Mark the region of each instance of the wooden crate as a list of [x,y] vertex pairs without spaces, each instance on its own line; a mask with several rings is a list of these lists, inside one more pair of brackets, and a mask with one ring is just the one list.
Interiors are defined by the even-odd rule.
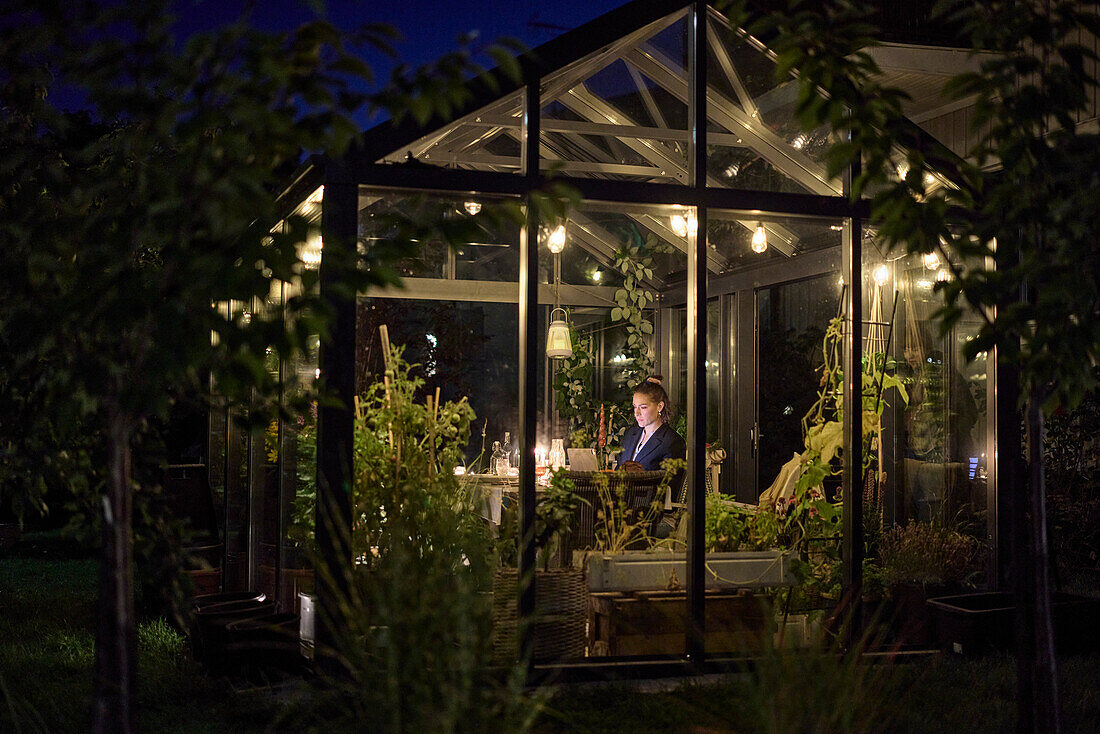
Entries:
[[[684,654],[686,623],[686,595],[682,592],[590,593],[589,618],[589,655],[598,656],[678,655]],[[706,597],[706,649],[708,653],[746,653],[760,650],[766,635],[771,634],[773,623],[770,604],[764,596],[741,592],[709,592]]]

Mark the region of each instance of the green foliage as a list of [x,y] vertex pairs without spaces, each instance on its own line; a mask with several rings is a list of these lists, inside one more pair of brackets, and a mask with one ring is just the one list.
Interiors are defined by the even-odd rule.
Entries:
[[[614,296],[615,304],[610,313],[611,323],[624,322],[627,337],[620,351],[625,357],[622,370],[624,386],[632,387],[643,381],[653,370],[653,361],[650,355],[649,343],[654,330],[653,324],[645,315],[645,309],[651,308],[656,296],[652,290],[644,286],[643,281],[653,277],[653,255],[658,249],[658,239],[651,235],[644,244],[638,241],[635,232],[635,241],[629,242],[615,251],[615,266],[624,277],[623,287],[618,289]],[[630,410],[623,415],[631,415]]]
[[316,426],[314,421],[302,415],[295,436],[297,479],[295,495],[292,503],[286,532],[288,541],[294,547],[303,549],[308,553],[316,550],[314,532],[316,525],[316,486],[317,476],[316,459],[317,455]]
[[1100,434],[1100,391],[1094,390],[1087,394],[1078,406],[1071,411],[1059,411],[1050,416],[1045,425],[1044,456],[1047,482],[1052,494],[1062,494],[1070,497],[1085,493],[1095,493],[1100,479],[1100,474],[1097,470],[1098,458],[1091,442]]
[[[838,475],[841,470],[840,458],[843,446],[843,375],[840,357],[844,326],[843,318],[833,318],[827,327],[822,345],[823,362],[818,371],[822,372],[817,400],[802,420],[806,448],[802,469],[796,488],[802,490],[821,486],[826,477]],[[908,403],[908,393],[900,378],[895,374],[896,364],[881,353],[872,353],[865,356],[861,378],[862,429],[864,442],[862,454],[864,472],[878,465],[877,439],[881,431],[882,415],[887,403],[888,390],[895,390],[903,403]]]
[[776,513],[770,508],[747,507],[715,495],[709,495],[706,502],[705,535],[704,543],[707,552],[714,552],[752,550],[766,550],[780,547],[780,524]]
[[981,544],[977,539],[953,529],[934,526],[930,523],[914,522],[886,531],[879,542],[879,555],[883,569],[883,578],[887,585],[902,583],[945,584],[966,582],[978,572],[977,564],[980,558]]
[[566,469],[553,470],[549,484],[537,497],[533,543],[543,559],[544,567],[548,565],[554,549],[564,535],[570,531],[573,517],[580,503],[580,499],[575,494],[575,485],[572,480],[568,479]]
[[380,732],[483,732],[494,720],[508,730],[522,731],[527,716],[517,674],[502,682],[489,673],[492,542],[472,487],[452,472],[463,456],[474,414],[465,399],[437,404],[431,397],[422,402],[417,396],[424,383],[401,357],[401,349],[384,344],[386,369],[382,379],[371,385],[359,403],[356,421],[352,491],[353,519],[349,542],[357,563],[352,570],[317,565],[319,574],[347,573],[348,595],[340,599],[334,648],[317,654],[334,656],[345,671],[288,714],[282,725],[291,729],[354,726]]
[[[798,70],[796,115],[804,130],[829,126],[837,141],[826,154],[830,175],[861,163],[850,194],[871,199],[871,221],[885,245],[915,254],[937,252],[950,271],[951,279],[935,284],[945,301],[936,314],[944,331],[972,312],[983,321],[977,336],[964,346],[967,359],[996,347],[1000,361],[1019,366],[1023,399],[1032,394],[1047,408],[1076,405],[1097,383],[1092,366],[1100,355],[1100,321],[1093,316],[1100,287],[1100,256],[1095,245],[1100,213],[1100,142],[1096,133],[1076,122],[1088,118],[1098,90],[1094,51],[1079,41],[1079,31],[1095,34],[1100,26],[1095,4],[1066,0],[1052,2],[1001,0],[979,4],[950,0],[940,4],[938,12],[974,44],[978,70],[958,74],[946,82],[943,93],[951,100],[974,100],[970,121],[971,147],[959,158],[908,123],[901,113],[906,94],[887,85],[870,51],[875,44],[870,3],[834,2],[814,7],[797,3],[766,15],[750,26],[750,32],[768,36],[782,79]],[[1018,298],[1026,286],[1032,297]],[[742,6],[737,19],[748,19]]]
[[[647,506],[635,506],[627,493],[628,484],[623,480],[629,474],[622,470],[613,473],[601,472],[594,476],[598,503],[595,508],[595,524],[594,531],[597,549],[606,553],[618,553],[625,550],[649,548],[655,541],[651,534],[651,529],[663,511],[665,498],[671,482],[681,475],[687,465],[683,459],[670,459],[662,460],[661,467],[664,474],[658,486],[651,504]],[[611,476],[617,477],[618,481],[611,483]]]
[[[430,397],[421,403],[416,396],[425,383],[401,357],[402,348],[385,345],[387,365],[383,381],[374,382],[359,402],[354,430],[352,551],[370,568],[376,559],[383,559],[389,549],[400,550],[409,539],[430,539],[437,523],[461,520],[460,527],[471,533],[479,517],[471,488],[454,474],[454,467],[462,462],[474,413],[466,399],[435,404]],[[417,530],[417,518],[424,519],[425,528]]]

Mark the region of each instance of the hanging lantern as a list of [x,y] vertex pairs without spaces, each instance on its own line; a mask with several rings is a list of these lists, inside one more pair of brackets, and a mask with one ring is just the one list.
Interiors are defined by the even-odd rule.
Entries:
[[[573,353],[569,331],[569,325],[565,318],[566,314],[565,310],[561,308],[555,308],[551,313],[552,320],[547,333],[547,345],[546,352],[548,357],[552,359],[561,359],[571,357]],[[561,319],[553,320],[554,314],[560,311],[562,315]]]

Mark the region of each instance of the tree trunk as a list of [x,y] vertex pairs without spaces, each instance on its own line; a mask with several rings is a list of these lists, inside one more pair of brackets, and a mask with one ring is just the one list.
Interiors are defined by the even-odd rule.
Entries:
[[1057,734],[1062,731],[1052,617],[1052,594],[1048,548],[1043,452],[1044,423],[1042,409],[1046,393],[1042,387],[1033,384],[1029,390],[1026,411],[1026,424],[1028,449],[1028,479],[1025,491],[1026,497],[1017,498],[1014,511],[1018,522],[1023,524],[1014,534],[1016,542],[1020,544],[1016,577],[1017,608],[1016,621],[1018,695],[1018,731],[1022,734]]
[[107,428],[107,441],[109,453],[109,482],[103,505],[101,541],[102,545],[95,653],[95,681],[92,730],[94,734],[128,734],[134,730],[133,694],[136,665],[136,632],[134,608],[132,567],[132,531],[131,458],[129,422],[121,415],[116,402],[108,407]]

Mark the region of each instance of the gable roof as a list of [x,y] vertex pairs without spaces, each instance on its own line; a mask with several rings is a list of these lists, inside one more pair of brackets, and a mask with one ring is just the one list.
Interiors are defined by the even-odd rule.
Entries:
[[[543,78],[580,60],[621,39],[628,38],[647,26],[694,5],[693,0],[631,0],[618,8],[526,52],[518,60],[524,78],[514,79],[499,69],[490,70],[482,77],[471,79],[467,86],[470,97],[449,119],[434,118],[422,125],[407,118],[396,125],[389,119],[362,133],[357,161],[373,162],[410,144],[418,139],[467,115],[519,92],[528,78]],[[897,62],[912,48],[924,60],[910,64],[902,63],[904,70],[885,69],[888,83],[894,83],[906,89],[918,99],[927,100],[916,115],[938,108],[938,80],[933,76],[919,74],[915,66],[937,56],[958,62],[963,54],[959,51],[960,41],[952,27],[932,15],[933,0],[914,0],[904,3],[883,0],[879,5],[877,21],[883,30],[881,40],[890,45],[890,60]],[[749,4],[762,11],[776,10],[768,0],[757,0]],[[708,0],[714,18],[721,17],[714,7],[723,5],[722,1]]]

